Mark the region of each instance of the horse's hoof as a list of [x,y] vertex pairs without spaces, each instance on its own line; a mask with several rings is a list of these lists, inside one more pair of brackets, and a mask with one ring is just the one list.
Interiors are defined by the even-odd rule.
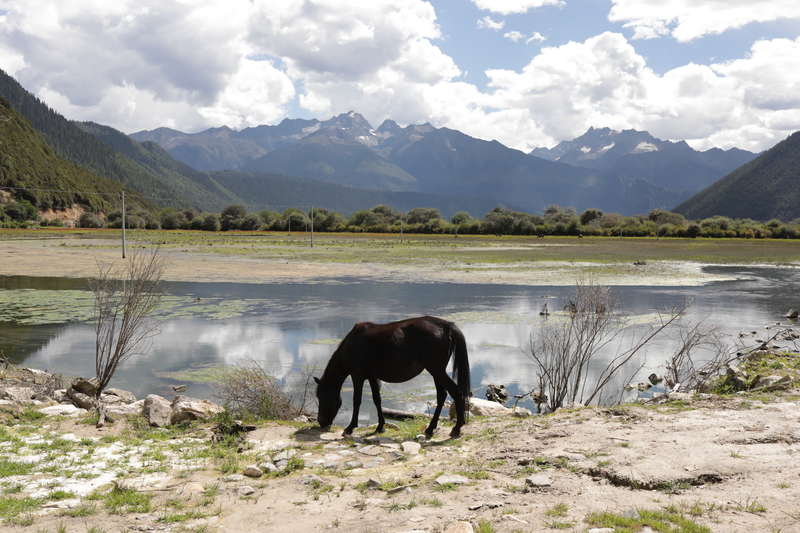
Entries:
[[385,432],[385,428],[382,426],[378,426],[375,431],[375,433],[383,433]]
[[348,436],[352,435],[354,428],[345,428],[343,431],[343,435]]
[[461,432],[460,429],[456,428],[455,427],[452,431],[451,429],[450,436],[452,438],[458,438],[461,436]]

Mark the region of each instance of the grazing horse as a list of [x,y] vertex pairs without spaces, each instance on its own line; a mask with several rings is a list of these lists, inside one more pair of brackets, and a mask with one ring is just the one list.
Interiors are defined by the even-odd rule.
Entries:
[[[381,406],[380,381],[399,383],[410,380],[426,369],[432,376],[437,390],[437,405],[430,423],[424,432],[429,439],[437,427],[440,414],[448,392],[453,399],[456,411],[456,424],[449,435],[457,438],[465,421],[468,399],[471,392],[468,355],[464,336],[456,325],[440,318],[425,316],[385,324],[357,323],[341,342],[331,357],[321,378],[315,378],[319,403],[318,422],[322,428],[331,425],[342,403],[340,393],[343,383],[349,374],[354,385],[352,422],[343,430],[345,435],[351,434],[357,425],[364,381],[369,381],[378,415],[377,433],[383,432],[385,421]],[[454,361],[453,368],[454,382],[447,373],[447,365],[452,355]]]

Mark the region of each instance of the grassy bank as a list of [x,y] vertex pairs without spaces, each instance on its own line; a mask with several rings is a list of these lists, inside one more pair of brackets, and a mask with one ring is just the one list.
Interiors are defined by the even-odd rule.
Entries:
[[[137,244],[158,245],[167,250],[282,260],[299,260],[310,262],[412,264],[445,261],[463,264],[494,264],[511,267],[514,263],[557,262],[626,263],[636,261],[683,261],[717,264],[788,264],[800,262],[800,241],[779,239],[753,239],[598,237],[549,237],[472,235],[468,236],[438,235],[417,235],[330,233],[315,234],[313,249],[307,232],[220,232],[148,230],[129,230],[128,241]],[[50,238],[54,244],[89,249],[113,249],[119,246],[120,230],[61,229],[57,230],[0,230],[0,242]]]

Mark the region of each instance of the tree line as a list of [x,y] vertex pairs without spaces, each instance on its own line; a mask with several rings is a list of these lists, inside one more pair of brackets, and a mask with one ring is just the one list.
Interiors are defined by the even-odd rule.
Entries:
[[[313,219],[313,231],[326,232],[419,233],[426,234],[465,234],[594,236],[683,237],[800,238],[800,219],[787,222],[774,219],[767,222],[718,216],[692,221],[680,214],[656,208],[645,215],[626,216],[615,213],[606,213],[599,209],[588,209],[578,214],[574,209],[551,205],[540,215],[497,207],[478,220],[465,211],[458,212],[448,219],[442,216],[438,209],[421,207],[402,212],[383,204],[347,215],[323,208],[308,210],[290,208],[283,211],[265,210],[250,213],[243,205],[230,205],[219,213],[205,213],[192,209],[179,210],[168,207],[155,212],[136,207],[126,210],[126,227],[133,229],[200,230],[207,231],[309,231]],[[0,226],[61,225],[58,220],[39,221],[35,207],[25,200],[0,203]],[[106,216],[86,211],[80,218],[77,226],[89,228],[119,228],[122,224],[122,212],[116,209]]]

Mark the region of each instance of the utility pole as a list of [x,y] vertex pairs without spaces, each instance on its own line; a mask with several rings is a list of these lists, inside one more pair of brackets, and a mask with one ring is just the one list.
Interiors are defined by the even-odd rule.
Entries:
[[122,213],[122,258],[125,259],[126,257],[126,217],[125,198],[125,194],[124,189],[121,193]]
[[314,244],[314,208],[312,204],[311,209],[311,226],[310,224],[311,230],[311,234],[310,247],[313,248]]

